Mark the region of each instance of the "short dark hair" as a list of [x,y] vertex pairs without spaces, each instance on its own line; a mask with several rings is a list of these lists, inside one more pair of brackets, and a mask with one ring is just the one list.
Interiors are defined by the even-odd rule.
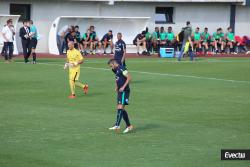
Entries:
[[12,19],[8,19],[7,21],[7,25],[8,24],[13,22]]
[[188,21],[187,20],[186,25],[190,25],[190,21]]
[[120,32],[118,32],[117,35],[122,35],[122,33]]
[[107,31],[110,32],[112,33],[112,30]]
[[208,30],[207,26],[206,28],[205,26],[205,30]]
[[23,24],[28,22],[28,20],[24,20],[23,23]]
[[77,25],[73,28],[78,28],[79,30],[79,26]]
[[114,59],[110,59],[107,64],[109,64],[107,65],[113,64],[118,62]]

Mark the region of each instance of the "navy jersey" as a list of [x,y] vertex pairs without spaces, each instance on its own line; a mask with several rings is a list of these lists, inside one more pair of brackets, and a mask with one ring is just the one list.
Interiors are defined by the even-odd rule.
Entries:
[[[127,77],[125,76],[128,72],[125,67],[119,65],[117,69],[113,71],[115,73],[117,88],[118,86],[118,90],[124,85],[127,79]],[[125,87],[124,91],[127,91],[131,88],[129,88],[129,84]]]
[[126,45],[124,41],[122,40],[118,40],[115,44],[115,52],[114,59],[119,62],[121,61],[125,50],[126,49]]
[[107,41],[111,41],[113,38],[113,34],[109,35],[108,33],[104,35],[101,41],[104,41],[106,38]]
[[76,38],[77,42],[80,42],[81,40],[81,35],[79,31],[77,31],[76,34]]
[[67,42],[69,41],[67,40],[72,41],[74,42],[76,38],[75,36],[72,36],[69,32],[66,36],[66,42]]
[[90,33],[90,37],[92,40],[96,40],[97,35],[95,31],[94,31]]

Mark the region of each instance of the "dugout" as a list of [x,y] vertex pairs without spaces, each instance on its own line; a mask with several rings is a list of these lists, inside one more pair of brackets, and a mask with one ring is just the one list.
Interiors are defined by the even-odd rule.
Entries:
[[58,32],[63,26],[68,25],[78,25],[80,28],[81,35],[86,32],[86,29],[91,25],[95,26],[96,31],[99,38],[101,39],[105,33],[106,34],[110,28],[113,32],[114,38],[114,42],[116,39],[116,34],[120,31],[123,35],[123,39],[128,45],[128,46],[133,43],[132,42],[135,36],[143,30],[145,29],[148,24],[150,17],[121,17],[101,16],[62,16],[58,17],[54,20],[50,29],[49,36],[49,42],[48,40],[49,48],[49,53],[58,55],[59,53],[58,47],[57,44],[57,34]]
[[1,15],[0,13],[0,29],[1,27],[0,36],[0,51],[2,51],[3,44],[4,42],[3,43],[2,29],[4,26],[5,25],[6,25],[7,20],[12,19],[13,21],[13,25],[15,29],[16,34],[14,40],[13,45],[14,43],[14,53],[12,54],[16,54],[20,53],[18,52],[16,40],[19,34],[18,30],[17,32],[17,27],[18,21],[20,17],[20,15]]

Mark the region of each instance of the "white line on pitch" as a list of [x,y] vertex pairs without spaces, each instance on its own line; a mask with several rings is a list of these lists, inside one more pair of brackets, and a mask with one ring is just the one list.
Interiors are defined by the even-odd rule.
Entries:
[[[154,75],[162,76],[179,77],[188,78],[201,79],[210,80],[221,81],[235,83],[245,83],[250,84],[250,81],[238,80],[223,79],[219,78],[209,77],[196,76],[190,75],[174,74],[164,73],[150,72],[140,71],[132,70],[128,70],[133,73],[143,74]],[[81,66],[82,69],[90,69],[106,71],[110,71],[111,70],[107,68],[103,68],[91,67]],[[63,67],[63,65],[51,63],[40,63],[38,64],[47,65],[54,65]]]

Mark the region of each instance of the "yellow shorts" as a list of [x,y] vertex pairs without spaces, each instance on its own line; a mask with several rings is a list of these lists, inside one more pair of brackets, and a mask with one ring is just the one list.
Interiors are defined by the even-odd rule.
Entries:
[[79,79],[80,74],[80,70],[69,70],[69,79],[74,81],[78,81]]

